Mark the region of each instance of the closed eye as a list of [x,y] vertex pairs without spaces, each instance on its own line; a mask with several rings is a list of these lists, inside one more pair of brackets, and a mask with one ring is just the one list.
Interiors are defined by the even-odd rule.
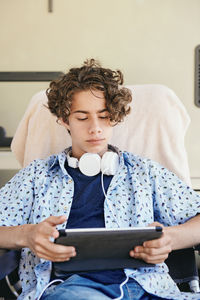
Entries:
[[82,121],[89,119],[87,117],[85,118],[77,118],[77,120]]
[[101,116],[98,118],[103,119],[108,119],[110,117],[108,116]]

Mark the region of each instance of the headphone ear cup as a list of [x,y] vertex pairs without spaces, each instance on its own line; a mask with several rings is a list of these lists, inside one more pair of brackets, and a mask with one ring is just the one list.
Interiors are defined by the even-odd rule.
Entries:
[[101,159],[101,172],[106,175],[115,175],[119,166],[119,156],[114,152],[105,152]]
[[100,172],[101,168],[101,159],[99,155],[98,154],[90,153],[84,153],[79,160],[79,168],[81,172],[87,176],[94,176],[98,174]]
[[70,153],[67,154],[67,159],[69,167],[76,168],[77,168],[79,163],[77,158],[72,157],[68,154]]

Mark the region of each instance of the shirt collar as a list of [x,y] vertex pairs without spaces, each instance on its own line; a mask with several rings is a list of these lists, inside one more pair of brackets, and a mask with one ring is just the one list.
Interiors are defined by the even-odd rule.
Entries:
[[65,169],[66,153],[67,152],[63,151],[62,152],[56,155],[54,155],[50,156],[49,161],[49,170],[50,170],[59,165],[62,171],[66,176],[67,174],[66,169]]

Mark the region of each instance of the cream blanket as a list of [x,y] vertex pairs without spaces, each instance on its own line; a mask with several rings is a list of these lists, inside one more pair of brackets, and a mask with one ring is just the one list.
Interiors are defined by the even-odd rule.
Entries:
[[[126,118],[124,122],[114,127],[114,134],[111,143],[117,146],[122,150],[126,150],[157,161],[175,173],[188,184],[191,185],[189,171],[187,156],[184,144],[184,137],[190,121],[190,119],[183,105],[173,91],[166,87],[161,85],[133,85],[128,87],[131,89],[133,95],[132,108],[131,114]],[[23,167],[29,164],[33,160],[39,158],[44,158],[50,155],[61,151],[71,145],[71,139],[67,131],[61,126],[56,123],[56,119],[44,105],[47,103],[47,98],[44,90],[33,96],[27,109],[18,127],[12,142],[11,148],[17,159]]]

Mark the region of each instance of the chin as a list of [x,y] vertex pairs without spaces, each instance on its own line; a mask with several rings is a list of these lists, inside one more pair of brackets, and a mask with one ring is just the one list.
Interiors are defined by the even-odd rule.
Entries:
[[100,155],[101,157],[108,149],[108,147],[104,147],[100,149],[98,149],[93,153],[96,153]]

